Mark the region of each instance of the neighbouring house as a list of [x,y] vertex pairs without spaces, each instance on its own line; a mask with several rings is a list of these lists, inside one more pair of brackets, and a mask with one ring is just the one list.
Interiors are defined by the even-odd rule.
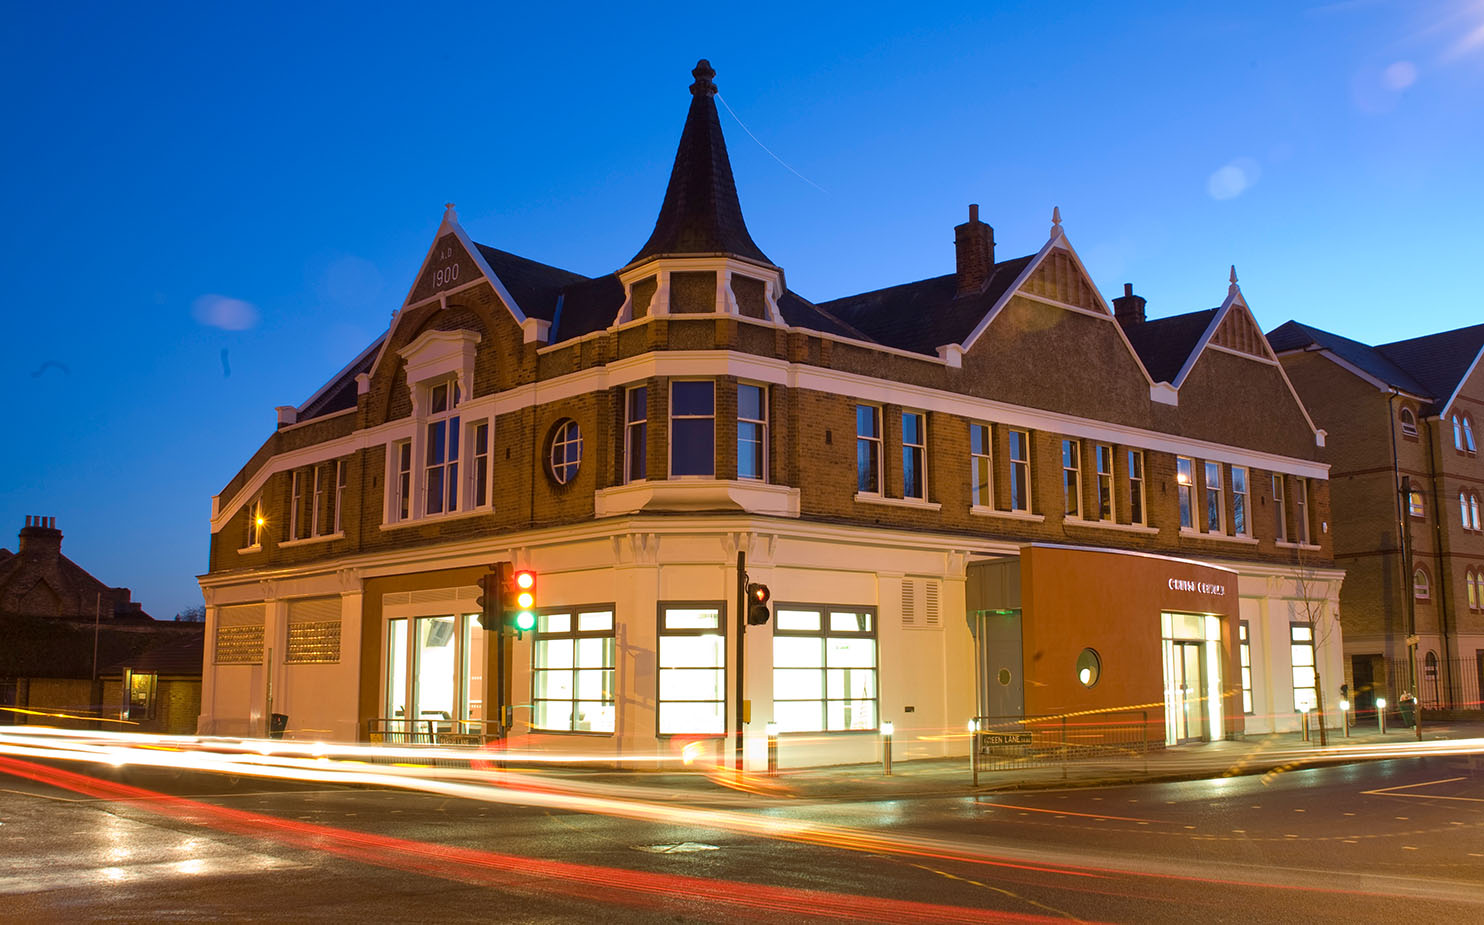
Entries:
[[[1324,439],[1297,398],[1232,277],[1218,308],[1152,320],[1131,288],[1109,305],[1085,270],[1057,216],[1034,251],[1003,258],[975,205],[957,228],[951,273],[820,303],[795,293],[745,225],[714,100],[713,70],[703,60],[694,70],[688,114],[653,232],[624,267],[592,278],[473,241],[450,204],[391,327],[303,404],[277,408],[278,427],[213,500],[201,732],[262,735],[278,712],[291,738],[372,739],[415,728],[462,737],[510,734],[530,748],[608,758],[732,754],[739,731],[748,764],[765,763],[767,732],[776,732],[783,766],[875,761],[885,722],[893,723],[897,758],[966,754],[966,724],[1095,715],[1142,741],[1174,745],[1298,727],[1301,711],[1336,702],[1342,677]],[[534,629],[515,635],[483,625],[478,598],[495,562],[535,572]],[[770,588],[769,620],[749,626],[741,592],[750,581]]]

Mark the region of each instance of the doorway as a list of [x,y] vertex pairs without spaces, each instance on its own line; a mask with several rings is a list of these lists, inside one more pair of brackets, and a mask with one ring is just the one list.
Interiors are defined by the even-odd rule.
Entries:
[[1186,614],[1165,612],[1161,614],[1165,694],[1166,746],[1221,739],[1224,735],[1222,676],[1222,647],[1223,631],[1221,617],[1209,614]]
[[1202,649],[1204,643],[1177,641],[1173,643],[1172,675],[1170,689],[1172,699],[1170,705],[1175,727],[1175,744],[1209,740],[1206,722],[1206,682]]
[[1373,720],[1375,716],[1375,701],[1377,694],[1378,675],[1383,666],[1383,657],[1379,654],[1352,655],[1352,678],[1353,720],[1358,723],[1364,720]]

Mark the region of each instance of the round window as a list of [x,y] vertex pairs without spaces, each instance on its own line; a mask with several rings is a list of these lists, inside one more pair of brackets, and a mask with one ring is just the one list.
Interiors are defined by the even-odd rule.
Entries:
[[1008,686],[1012,679],[1011,671],[1007,668],[1003,668],[999,670],[997,678],[998,682],[1003,686]]
[[552,478],[559,484],[568,484],[576,475],[580,466],[582,454],[582,437],[577,423],[570,419],[562,419],[553,431],[550,443],[549,456],[549,467]]
[[1096,685],[1100,677],[1101,667],[1100,659],[1096,651],[1091,648],[1085,648],[1078,657],[1076,664],[1076,672],[1078,681],[1086,687],[1090,688]]

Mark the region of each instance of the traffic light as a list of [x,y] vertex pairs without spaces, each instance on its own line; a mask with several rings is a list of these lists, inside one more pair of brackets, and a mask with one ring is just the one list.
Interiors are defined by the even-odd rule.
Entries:
[[747,621],[749,625],[759,625],[766,624],[769,620],[771,615],[768,605],[770,597],[770,591],[766,585],[758,583],[748,583],[747,588],[748,607]]
[[522,633],[534,629],[536,622],[534,610],[536,598],[536,573],[527,569],[513,571],[504,587],[503,609],[506,619],[513,628]]
[[501,590],[503,582],[503,571],[509,568],[508,563],[498,563],[491,566],[491,570],[477,579],[477,584],[481,592],[475,602],[480,611],[479,624],[487,630],[497,628],[499,623],[499,609],[501,601]]

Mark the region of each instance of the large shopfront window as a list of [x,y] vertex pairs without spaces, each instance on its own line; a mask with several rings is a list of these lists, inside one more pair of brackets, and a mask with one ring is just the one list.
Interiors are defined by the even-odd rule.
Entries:
[[716,603],[690,604],[660,604],[658,660],[658,731],[660,735],[689,734],[723,734],[725,730],[725,686],[726,664],[722,606]]
[[1315,649],[1313,629],[1309,624],[1291,624],[1291,659],[1293,682],[1293,699],[1294,709],[1301,712],[1316,709],[1318,701],[1317,695]]
[[423,722],[393,728],[395,732],[452,731],[480,732],[484,714],[486,637],[476,614],[394,617],[386,622],[386,640],[384,718],[399,721],[415,720]]
[[825,606],[779,604],[776,609],[774,636],[774,720],[781,732],[874,730],[878,726],[878,706],[876,618],[874,610]]
[[538,615],[532,651],[533,687],[533,728],[541,730],[612,733],[615,727],[615,648],[613,609],[605,608],[576,608],[566,612],[546,612]]

